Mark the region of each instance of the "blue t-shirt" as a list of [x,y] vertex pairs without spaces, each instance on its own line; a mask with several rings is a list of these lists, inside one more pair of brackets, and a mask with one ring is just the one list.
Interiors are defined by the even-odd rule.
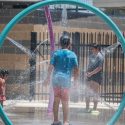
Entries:
[[60,49],[56,51],[55,51],[51,59],[50,64],[52,64],[54,66],[54,70],[52,80],[53,86],[56,86],[68,88],[71,86],[71,76],[73,68],[78,66],[77,56],[76,55],[73,51],[66,49]]
[[96,54],[91,54],[89,58],[89,60],[88,71],[90,72],[94,70],[98,67],[102,67],[103,65],[104,60],[104,56],[99,52],[96,56]]
[[[97,68],[98,67],[103,67],[104,57],[102,54],[102,53],[99,52],[98,54],[91,54],[89,58],[89,62],[87,72],[91,72]],[[96,82],[100,84],[102,83],[102,77],[103,79],[102,74],[102,70],[100,70],[100,71],[90,77],[87,78],[88,81],[92,81],[91,80]]]

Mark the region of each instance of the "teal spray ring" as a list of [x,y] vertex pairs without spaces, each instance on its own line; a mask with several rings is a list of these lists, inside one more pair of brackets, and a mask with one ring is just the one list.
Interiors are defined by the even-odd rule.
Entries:
[[[48,5],[61,4],[66,4],[73,5],[77,6],[76,5],[86,9],[89,10],[94,13],[106,22],[109,27],[113,30],[116,35],[122,46],[123,51],[125,52],[125,40],[121,32],[115,23],[105,14],[100,10],[97,8],[91,5],[87,4],[84,3],[78,0],[47,0],[45,1],[39,2],[30,6],[19,13],[8,23],[2,31],[0,35],[0,48],[3,45],[4,41],[8,34],[15,25],[20,21],[27,15],[33,11],[41,7],[48,6]],[[123,111],[125,106],[125,93],[119,107],[115,113],[112,117],[108,122],[107,125],[114,125],[119,118]],[[13,124],[7,116],[5,112],[3,110],[1,104],[0,106],[0,116],[5,124],[6,125],[13,125]]]

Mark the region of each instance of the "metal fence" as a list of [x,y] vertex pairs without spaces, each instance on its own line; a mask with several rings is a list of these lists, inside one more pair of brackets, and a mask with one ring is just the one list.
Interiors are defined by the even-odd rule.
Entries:
[[[115,50],[105,56],[105,58],[103,66],[103,82],[101,85],[100,89],[100,93],[101,97],[103,97],[105,101],[109,102],[116,103],[120,102],[123,92],[125,88],[125,57],[123,52],[121,46],[118,46]],[[96,43],[100,45],[102,50],[108,46],[112,46],[112,45],[117,43],[118,41],[116,35],[111,32],[70,32],[72,40],[72,47],[71,49],[76,53],[78,57],[80,73],[81,72],[86,70],[89,53],[89,50],[90,46],[92,43]],[[39,50],[42,56],[37,57],[37,61],[47,60],[51,57],[49,56],[50,52],[50,46],[49,42],[47,42],[40,45]],[[43,88],[41,87],[42,90],[37,90],[37,94],[38,98],[48,98],[48,96],[46,95],[49,89],[47,88]],[[38,43],[46,39],[48,39],[48,34],[47,34],[43,32],[38,32],[37,35],[38,40],[37,41]],[[40,73],[43,68],[44,67],[37,67],[37,73],[40,75],[37,75],[38,79],[39,79],[42,77]],[[58,45],[59,33],[55,33],[56,43],[56,48],[58,48]],[[41,36],[41,35],[45,37],[44,38],[42,37]],[[41,88],[39,87],[38,87],[39,89]],[[42,95],[41,97],[39,96]]]

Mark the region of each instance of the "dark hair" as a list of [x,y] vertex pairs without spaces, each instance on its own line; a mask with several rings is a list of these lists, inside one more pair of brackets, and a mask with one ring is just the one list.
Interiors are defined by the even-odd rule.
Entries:
[[70,37],[68,32],[64,31],[62,34],[62,36],[60,38],[60,44],[62,48],[65,48],[69,46],[70,44]]
[[100,46],[95,43],[91,45],[91,47],[99,50],[100,51],[101,50]]
[[0,69],[0,76],[4,76],[3,77],[6,75],[10,75],[9,74],[8,70]]

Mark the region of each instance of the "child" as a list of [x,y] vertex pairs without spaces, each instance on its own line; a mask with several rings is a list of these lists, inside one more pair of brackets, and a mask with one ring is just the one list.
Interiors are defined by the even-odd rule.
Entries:
[[6,99],[5,94],[5,90],[6,86],[5,82],[7,79],[9,72],[6,70],[0,70],[0,103],[3,108],[3,103]]
[[[93,103],[94,101],[93,111],[97,111],[98,97],[99,92],[99,88],[101,84],[102,80],[102,73],[104,58],[105,57],[101,54],[99,45],[93,44],[91,47],[91,49],[92,53],[89,58],[88,68],[86,73],[87,81],[87,85],[88,89],[90,89],[93,93]],[[89,94],[89,91],[87,92],[88,94],[86,98],[86,112],[91,112],[90,105],[90,99],[91,91]]]
[[69,125],[68,117],[68,113],[69,107],[68,108],[69,94],[69,90],[71,86],[71,77],[73,73],[74,75],[74,83],[75,87],[77,85],[78,73],[78,63],[76,54],[73,51],[69,50],[70,46],[70,39],[68,33],[64,32],[60,39],[60,43],[61,49],[59,49],[56,51],[54,53],[51,59],[47,77],[45,81],[46,83],[50,83],[50,77],[53,70],[52,82],[54,93],[54,102],[53,107],[54,121],[52,125],[59,125],[63,124],[58,120],[58,112],[60,100],[62,102],[63,116],[63,121],[64,125]]

